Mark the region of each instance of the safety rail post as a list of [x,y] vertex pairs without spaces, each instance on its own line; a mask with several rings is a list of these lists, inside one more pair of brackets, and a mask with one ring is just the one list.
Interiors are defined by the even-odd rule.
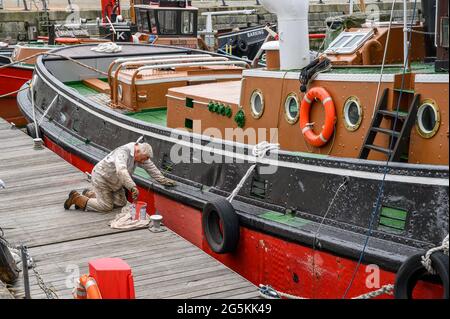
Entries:
[[21,249],[22,266],[24,285],[25,295],[25,299],[31,299],[28,270],[28,261],[27,256],[28,258],[27,247],[24,245],[22,245],[20,251]]

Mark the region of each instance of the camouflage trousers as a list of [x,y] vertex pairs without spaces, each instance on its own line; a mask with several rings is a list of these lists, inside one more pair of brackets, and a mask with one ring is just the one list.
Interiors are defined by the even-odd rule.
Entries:
[[[125,189],[119,185],[109,185],[107,181],[99,174],[94,170],[92,174],[92,189],[95,194],[95,198],[90,198],[87,203],[86,210],[101,212],[108,212],[112,211],[116,207],[124,207],[127,203],[127,199],[125,193]],[[118,188],[118,190],[114,190]]]

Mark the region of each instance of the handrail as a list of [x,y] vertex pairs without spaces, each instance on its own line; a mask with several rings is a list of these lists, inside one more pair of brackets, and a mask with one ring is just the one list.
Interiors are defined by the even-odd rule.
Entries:
[[111,63],[108,69],[108,82],[110,85],[109,81],[109,77],[111,73],[113,67],[117,64],[122,62],[133,61],[138,61],[143,59],[148,60],[159,59],[162,57],[182,57],[189,56],[188,54],[170,55],[164,54],[160,54],[162,55],[158,55],[147,57],[141,57],[143,56],[138,57],[120,58],[117,59],[112,62]]
[[[218,57],[206,56],[204,57],[184,57],[169,59],[152,60],[142,61],[147,65],[153,65],[169,63],[180,62],[192,62],[223,61],[227,61],[230,59],[223,57]],[[117,98],[116,92],[118,83],[118,76],[120,71],[123,67],[128,65],[135,64],[140,61],[133,62],[129,61],[121,64],[116,68],[114,75],[113,87],[112,101],[117,104],[118,103]]]
[[[131,80],[131,89],[133,93],[133,91],[135,87],[135,80],[139,72],[146,70],[151,70],[161,68],[175,67],[192,66],[201,66],[224,65],[234,65],[239,64],[246,68],[248,64],[246,62],[242,61],[221,61],[219,62],[204,62],[184,63],[166,64],[160,65],[144,66],[137,69],[133,74]],[[136,104],[138,101],[137,90],[136,88],[135,92]]]
[[188,57],[212,56],[208,54],[186,55],[188,54],[179,54],[177,55],[157,55],[149,57],[141,57],[123,58],[119,58],[113,61],[110,65],[108,69],[108,82],[110,89],[112,93],[112,101],[114,95],[115,87],[113,87],[113,84],[110,79],[113,68],[118,64],[135,61],[135,62],[147,60],[149,61],[154,60],[160,59],[165,56],[165,59],[174,59],[186,57],[190,56]]

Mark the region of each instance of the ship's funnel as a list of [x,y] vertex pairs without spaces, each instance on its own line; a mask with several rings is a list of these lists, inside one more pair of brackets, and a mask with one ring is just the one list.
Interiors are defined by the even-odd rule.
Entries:
[[310,63],[309,46],[308,18],[309,4],[309,0],[260,0],[263,6],[269,11],[277,15],[278,24],[277,22],[280,45],[280,65],[281,69],[301,69]]

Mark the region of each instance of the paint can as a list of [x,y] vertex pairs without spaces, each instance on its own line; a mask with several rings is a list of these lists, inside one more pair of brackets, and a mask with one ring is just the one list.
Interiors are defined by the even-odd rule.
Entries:
[[146,220],[147,218],[147,213],[146,208],[147,210],[147,204],[145,203],[146,202],[138,201],[135,206],[135,215],[133,219],[136,220]]
[[133,220],[135,219],[136,211],[136,206],[133,202],[130,206],[130,211],[131,219]]

